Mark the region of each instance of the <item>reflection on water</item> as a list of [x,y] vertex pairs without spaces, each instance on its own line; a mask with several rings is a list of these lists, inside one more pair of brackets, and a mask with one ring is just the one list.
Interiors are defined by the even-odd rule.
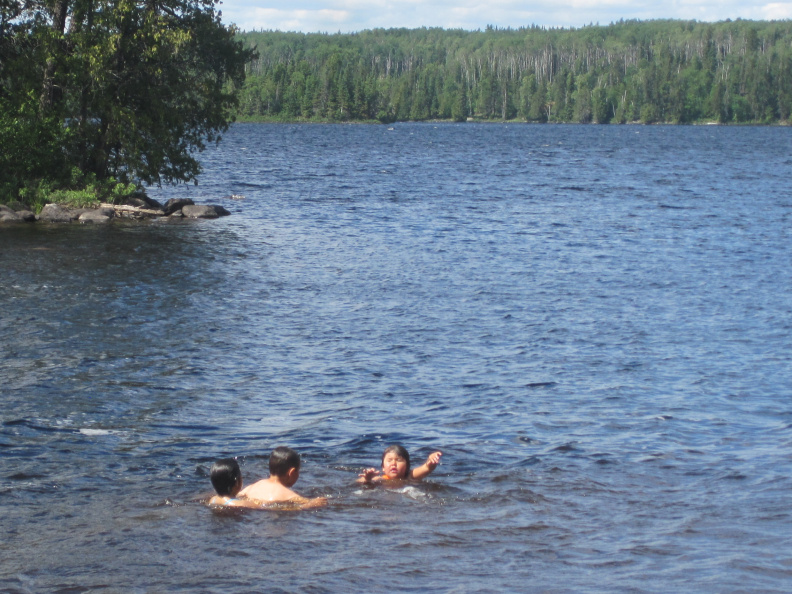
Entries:
[[[788,542],[792,414],[787,403],[791,379],[789,131],[781,128],[725,128],[421,125],[393,126],[234,126],[220,148],[205,153],[205,184],[152,192],[161,199],[186,194],[204,203],[241,193],[246,199],[222,202],[234,215],[219,220],[138,225],[0,228],[0,362],[2,402],[0,438],[0,588],[15,591],[155,591],[175,589],[248,593],[265,582],[271,591],[672,591],[784,591],[790,577]],[[208,470],[214,458],[239,455],[246,483],[266,475],[269,450],[288,444],[304,454],[299,493],[331,497],[326,509],[216,513],[199,503],[210,490]],[[444,462],[426,482],[390,488],[363,488],[354,482],[360,469],[378,464],[383,448],[401,441],[416,461],[441,448]]]

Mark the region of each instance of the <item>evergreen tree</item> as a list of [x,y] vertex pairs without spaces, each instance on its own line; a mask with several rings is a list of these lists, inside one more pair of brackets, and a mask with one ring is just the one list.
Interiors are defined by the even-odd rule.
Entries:
[[548,117],[547,110],[547,97],[546,88],[544,82],[537,83],[536,90],[530,100],[530,107],[528,115],[528,120],[530,121],[543,123],[547,121]]
[[465,122],[469,114],[468,107],[468,99],[465,84],[459,84],[455,92],[454,101],[452,105],[451,117],[456,122]]

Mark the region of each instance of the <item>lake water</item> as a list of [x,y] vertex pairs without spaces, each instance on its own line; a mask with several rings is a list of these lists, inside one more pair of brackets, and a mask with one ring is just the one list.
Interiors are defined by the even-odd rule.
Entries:
[[[788,592],[792,581],[792,128],[398,124],[386,126],[298,125],[234,125],[221,144],[201,155],[205,170],[199,186],[151,190],[156,199],[184,196],[225,206],[233,215],[213,221],[100,226],[17,226],[0,228],[0,590],[14,592],[397,592],[672,592]],[[247,482],[265,476],[269,451],[287,444],[304,455],[298,493],[331,497],[327,509],[215,513],[199,502],[211,489],[207,470],[217,457],[238,456]],[[353,482],[361,468],[377,465],[385,445],[402,442],[418,462],[435,448],[444,451],[443,463],[427,481],[394,489],[362,489]]]

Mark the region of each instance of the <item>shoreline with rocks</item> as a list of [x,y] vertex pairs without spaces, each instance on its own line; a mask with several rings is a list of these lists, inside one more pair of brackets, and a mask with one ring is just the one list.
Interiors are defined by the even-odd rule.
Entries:
[[97,207],[76,208],[54,203],[45,205],[38,215],[29,210],[26,206],[18,202],[5,205],[0,204],[0,223],[70,223],[74,222],[85,223],[107,223],[115,219],[138,220],[159,218],[180,219],[214,219],[232,214],[221,205],[197,205],[190,199],[171,199],[164,205],[153,199],[146,197],[127,199],[123,204],[101,204]]

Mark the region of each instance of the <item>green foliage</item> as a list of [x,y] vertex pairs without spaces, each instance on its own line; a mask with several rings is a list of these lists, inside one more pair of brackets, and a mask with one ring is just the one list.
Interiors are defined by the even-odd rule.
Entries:
[[502,120],[615,123],[638,122],[696,123],[709,121],[770,123],[788,120],[792,111],[792,21],[727,21],[718,23],[661,20],[653,21],[624,21],[606,26],[590,26],[579,29],[548,29],[537,27],[475,31],[433,29],[381,29],[338,35],[271,32],[240,33],[239,40],[259,54],[249,65],[249,75],[240,95],[239,115],[250,119],[327,121],[451,119],[462,122],[468,117]]
[[99,181],[93,173],[85,175],[77,168],[73,168],[69,181],[60,180],[56,182],[48,180],[40,180],[30,183],[18,190],[18,199],[36,212],[40,212],[41,208],[47,203],[57,203],[73,208],[84,208],[97,207],[101,203],[121,203],[127,198],[141,193],[140,189],[136,184],[119,182],[112,178]]
[[0,97],[0,177],[0,201],[8,202],[17,198],[21,189],[38,180],[46,179],[56,181],[68,180],[69,174],[68,164],[61,148],[67,137],[67,133],[56,118],[42,118],[37,116],[38,98],[28,94],[20,98],[20,102],[15,106],[8,98]]
[[92,193],[109,193],[105,188],[74,188],[71,170],[76,167],[86,179],[103,185],[115,179],[127,184],[194,181],[201,168],[193,155],[218,139],[234,116],[236,93],[244,81],[245,64],[255,55],[235,39],[235,30],[222,25],[213,0],[163,0],[140,2],[133,0],[4,0],[0,5],[0,144],[0,198],[12,199],[23,194],[36,202],[45,194],[74,203],[90,202]]

